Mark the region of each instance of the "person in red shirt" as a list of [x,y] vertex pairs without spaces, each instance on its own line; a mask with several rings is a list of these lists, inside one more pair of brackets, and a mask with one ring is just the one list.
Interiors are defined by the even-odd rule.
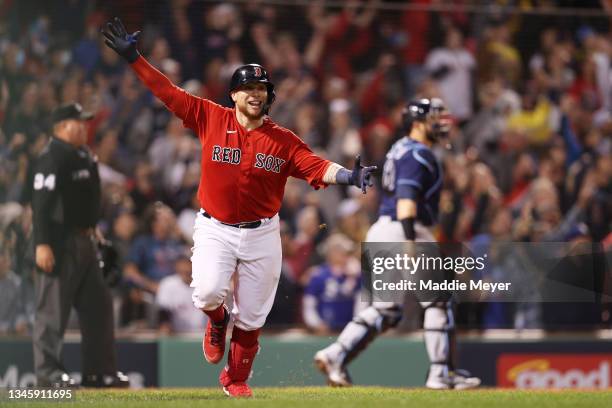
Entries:
[[[306,180],[316,189],[332,184],[354,185],[366,192],[366,187],[371,185],[371,176],[376,167],[362,167],[358,156],[354,171],[319,157],[294,133],[274,123],[267,115],[275,97],[274,87],[265,68],[256,64],[243,65],[234,72],[230,85],[230,95],[235,107],[227,108],[191,94],[176,86],[142,57],[136,47],[139,32],[129,35],[120,20],[116,18],[102,31],[106,44],[126,60],[139,78],[184,124],[198,135],[202,147],[201,175],[198,194],[201,209],[195,222],[192,270],[193,303],[209,317],[203,343],[204,356],[209,363],[217,364],[225,355],[225,334],[230,319],[234,322],[227,364],[218,377],[225,393],[235,397],[250,397],[252,393],[247,382],[258,347],[259,332],[272,306],[281,271],[282,256],[278,212],[280,208],[287,177],[292,176]],[[232,313],[224,305],[233,278],[235,283]]]

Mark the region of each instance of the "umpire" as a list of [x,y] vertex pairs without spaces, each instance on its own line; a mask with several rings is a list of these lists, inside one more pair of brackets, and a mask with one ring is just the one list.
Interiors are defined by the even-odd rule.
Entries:
[[87,136],[86,121],[91,119],[93,115],[84,111],[78,103],[60,106],[52,113],[53,135],[35,164],[32,199],[35,257],[38,272],[35,277],[36,310],[33,337],[34,363],[38,386],[63,387],[76,385],[74,379],[69,377],[61,361],[63,337],[72,306],[77,310],[82,338],[82,385],[97,387],[122,387],[130,384],[123,373],[117,372],[111,294],[104,280],[97,256],[95,230],[100,208],[101,188],[96,160],[86,146]]

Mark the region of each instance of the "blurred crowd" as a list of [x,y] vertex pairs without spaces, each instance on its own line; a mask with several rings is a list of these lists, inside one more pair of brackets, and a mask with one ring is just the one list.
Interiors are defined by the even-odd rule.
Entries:
[[[274,121],[293,130],[321,155],[351,168],[355,155],[361,152],[364,162],[382,167],[388,147],[401,136],[401,109],[410,98],[439,96],[446,102],[455,121],[449,142],[434,151],[443,162],[445,176],[437,238],[442,242],[473,242],[486,246],[505,241],[553,242],[595,242],[610,250],[612,210],[612,38],[609,30],[612,8],[609,1],[483,1],[478,14],[462,10],[463,1],[414,0],[415,8],[403,9],[400,2],[375,0],[343,2],[344,7],[329,7],[317,0],[301,5],[273,6],[260,1],[221,4],[194,0],[70,0],[46,2],[14,0],[0,6],[0,226],[2,230],[0,258],[0,333],[27,333],[32,317],[31,211],[28,206],[32,163],[49,139],[49,112],[63,103],[77,101],[96,114],[89,127],[89,145],[98,157],[103,187],[101,230],[119,252],[121,279],[114,291],[118,327],[123,330],[154,329],[166,334],[202,330],[205,317],[191,306],[189,258],[193,223],[199,207],[196,199],[200,153],[198,140],[143,87],[126,64],[104,44],[98,29],[112,16],[119,15],[130,31],[143,30],[139,47],[144,56],[175,83],[190,92],[228,106],[227,82],[236,67],[255,61],[267,67],[277,88],[277,99],[270,112]],[[359,244],[377,216],[378,185],[365,196],[354,188],[313,191],[303,181],[289,179],[281,212],[284,263],[278,294],[267,328],[305,327],[319,334],[342,328],[359,305]],[[546,307],[474,304],[459,307],[458,320],[465,328],[541,327],[551,320],[566,328],[582,325],[611,325],[609,304],[573,305],[565,320],[548,316]],[[598,17],[567,16],[561,3],[602,10]],[[457,6],[431,12],[427,8],[450,4]],[[418,319],[418,309],[409,303],[410,315]]]

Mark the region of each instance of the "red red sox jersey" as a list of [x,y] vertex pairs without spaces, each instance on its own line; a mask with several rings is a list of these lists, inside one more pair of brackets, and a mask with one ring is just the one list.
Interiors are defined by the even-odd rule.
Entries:
[[327,186],[322,179],[331,162],[315,155],[307,145],[291,131],[276,124],[267,117],[261,126],[249,132],[237,122],[234,109],[226,108],[207,100],[190,94],[171,83],[169,79],[148,63],[143,57],[139,57],[131,66],[143,83],[178,117],[182,119],[185,126],[195,131],[200,140],[202,149],[200,182],[198,196],[201,207],[215,218],[227,223],[247,222],[274,216],[280,209],[287,178],[291,176],[306,180],[316,189]]

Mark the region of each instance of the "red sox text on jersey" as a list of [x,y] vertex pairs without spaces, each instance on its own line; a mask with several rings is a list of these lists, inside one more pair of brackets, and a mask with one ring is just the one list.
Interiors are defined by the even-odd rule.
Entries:
[[307,145],[292,132],[274,123],[270,118],[266,118],[259,128],[248,131],[238,123],[233,109],[223,107],[205,99],[194,96],[174,85],[143,58],[139,58],[132,67],[141,80],[176,115],[183,120],[185,126],[194,130],[200,139],[202,150],[201,175],[198,197],[202,208],[215,218],[227,223],[237,223],[272,217],[279,212],[287,178],[291,176],[306,180],[315,188],[326,187],[322,179],[330,163],[314,154]]
[[[240,164],[241,156],[241,152],[239,148],[222,147],[218,145],[213,145],[212,160],[214,161],[233,164]],[[256,160],[254,167],[258,168],[262,168],[268,171],[272,171],[276,173],[281,173],[281,167],[286,161],[286,160],[262,153],[255,154]]]

